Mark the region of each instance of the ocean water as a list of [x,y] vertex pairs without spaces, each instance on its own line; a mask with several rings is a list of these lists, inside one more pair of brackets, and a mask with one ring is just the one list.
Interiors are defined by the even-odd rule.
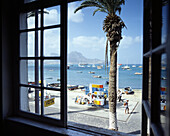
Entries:
[[[69,69],[67,71],[67,84],[72,85],[82,85],[87,86],[92,83],[95,84],[103,84],[106,88],[109,86],[105,82],[109,80],[109,73],[108,75],[104,67],[101,69],[97,69],[97,67],[92,67],[92,65],[88,65],[91,67],[84,66],[86,67],[80,67],[77,65],[71,65]],[[140,68],[138,67],[142,65],[136,64],[136,67],[132,67],[132,65],[127,65],[130,66],[131,70],[124,70],[122,69],[123,65],[119,67],[118,71],[118,84],[119,88],[123,88],[129,86],[130,86],[134,89],[141,89],[142,87],[142,75],[136,75],[133,73],[138,72],[142,73],[142,68]],[[44,66],[44,80],[46,81],[46,85],[48,83],[60,83],[59,78],[60,80],[60,68],[59,64],[47,64],[45,65]],[[29,65],[28,68],[28,78],[29,82],[34,82],[34,65]],[[101,76],[101,78],[95,78],[92,76]],[[93,71],[95,72],[95,74],[91,74],[88,72]]]

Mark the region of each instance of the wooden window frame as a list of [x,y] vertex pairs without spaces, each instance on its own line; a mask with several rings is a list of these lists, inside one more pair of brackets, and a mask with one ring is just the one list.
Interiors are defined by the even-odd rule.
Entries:
[[[165,43],[161,44],[161,37],[162,15],[162,1],[160,0],[155,1],[151,0],[144,0],[144,11],[143,42],[143,82],[142,103],[142,131],[141,135],[144,136],[148,135],[147,134],[148,128],[151,136],[155,135],[156,136],[170,135],[170,104],[169,106],[170,100],[170,91],[169,93],[170,85],[170,63],[168,60],[170,60],[170,20],[168,23],[168,34],[167,32],[168,37]],[[161,55],[166,52],[167,57],[167,101],[166,118],[167,116],[166,125],[166,132],[164,132],[160,124],[160,83]],[[151,87],[150,85],[151,93],[151,99],[150,102],[148,97],[149,90],[149,73],[150,75],[149,66],[151,69]],[[168,18],[170,14],[170,11],[168,11]],[[148,127],[148,120],[149,118],[149,123],[150,125]],[[151,62],[149,62],[149,58],[151,58]],[[169,7],[169,3],[168,3],[168,9]]]

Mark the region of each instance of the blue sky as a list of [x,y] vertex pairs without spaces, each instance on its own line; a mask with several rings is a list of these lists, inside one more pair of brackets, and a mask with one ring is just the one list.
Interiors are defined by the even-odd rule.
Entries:
[[[77,12],[78,13],[74,14],[74,10],[82,3],[80,2],[73,2],[68,5],[68,53],[75,51],[82,53],[84,57],[91,58],[97,58],[103,60],[105,55],[106,33],[102,29],[104,20],[107,14],[99,12],[97,12],[95,16],[92,15],[95,8],[86,8]],[[143,0],[124,0],[127,2],[122,7],[122,11],[120,16],[125,23],[127,27],[123,29],[122,34],[123,38],[120,43],[120,46],[118,50],[118,63],[138,64],[142,64],[142,59],[143,25]],[[52,29],[44,31],[44,46],[45,50],[44,55],[47,56],[51,55],[53,56],[60,55],[60,50],[59,52],[60,44],[60,29]],[[60,9],[59,5],[54,7],[45,9],[49,14],[44,14],[44,20],[45,26],[59,24],[60,22]],[[34,33],[30,32],[28,35],[28,56],[34,56]],[[28,28],[33,28],[35,25],[35,18],[31,16],[28,20]]]
[[[79,17],[74,20],[69,19],[69,23],[68,27],[69,31],[68,33],[69,43],[69,52],[74,51],[78,51],[82,53],[85,57],[90,58],[98,58],[104,60],[105,53],[106,33],[102,30],[103,22],[107,14],[99,12],[94,16],[92,16],[93,12],[95,8],[86,8],[82,10],[77,12],[76,14],[79,14]],[[126,0],[126,4],[122,6],[122,11],[120,16],[126,24],[127,28],[128,29],[124,28],[122,32],[123,39],[121,41],[120,46],[118,50],[118,63],[127,63],[131,64],[135,63],[140,64],[142,63],[142,48],[143,26],[143,8],[142,10],[143,1],[141,0]],[[69,14],[73,14],[74,9],[82,3],[80,2],[75,2],[70,4],[69,5]]]

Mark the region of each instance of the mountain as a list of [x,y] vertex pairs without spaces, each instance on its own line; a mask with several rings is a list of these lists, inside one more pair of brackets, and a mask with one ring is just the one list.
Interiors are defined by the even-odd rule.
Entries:
[[72,52],[70,52],[68,56],[68,64],[76,64],[81,63],[85,64],[83,63],[88,64],[102,64],[105,62],[103,60],[97,59],[90,59],[83,56],[80,52],[74,51]]

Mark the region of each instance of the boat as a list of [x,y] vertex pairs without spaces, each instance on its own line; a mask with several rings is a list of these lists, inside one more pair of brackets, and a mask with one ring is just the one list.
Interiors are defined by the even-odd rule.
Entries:
[[96,73],[94,71],[91,71],[87,73],[94,74]]
[[130,69],[131,68],[127,65],[121,68],[124,70]]
[[141,75],[143,74],[139,72],[137,72],[133,74],[137,75]]
[[136,67],[136,65],[132,65],[132,67]]
[[109,81],[104,82],[108,85],[109,83]]
[[92,67],[96,67],[93,63]]
[[77,71],[77,73],[82,73],[82,71]]
[[47,87],[57,88],[61,86],[61,84],[59,83],[49,83],[48,82]]
[[102,69],[102,66],[97,66],[97,69]]
[[84,67],[89,64],[79,63],[78,66],[80,67]]
[[134,92],[131,87],[125,87],[123,93],[128,94],[134,94]]
[[78,85],[67,85],[67,87],[69,90],[73,90],[78,89]]
[[103,77],[99,75],[97,76],[94,75],[93,77],[96,78],[101,78]]
[[142,68],[142,66],[139,66],[139,68]]

